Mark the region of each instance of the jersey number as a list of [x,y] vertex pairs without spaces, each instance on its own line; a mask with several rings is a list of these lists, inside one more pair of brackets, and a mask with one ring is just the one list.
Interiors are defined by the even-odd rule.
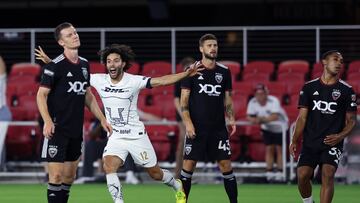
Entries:
[[221,149],[224,151],[228,151],[229,156],[231,154],[229,140],[226,140],[225,144],[224,142],[223,144],[223,140],[220,140],[218,145],[218,149],[222,150]]
[[329,150],[329,151],[328,153],[333,156],[336,156],[336,159],[334,161],[338,164],[339,164],[339,160],[341,155],[341,150],[337,149],[339,148],[333,147]]

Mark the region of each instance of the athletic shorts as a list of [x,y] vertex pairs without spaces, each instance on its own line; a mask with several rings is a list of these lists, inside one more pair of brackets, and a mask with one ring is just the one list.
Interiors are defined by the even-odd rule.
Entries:
[[136,164],[146,168],[154,167],[157,163],[157,159],[156,154],[147,134],[144,135],[144,136],[138,139],[129,139],[119,138],[115,136],[110,136],[106,146],[103,153],[103,157],[110,155],[119,157],[124,163],[129,153]]
[[55,133],[51,139],[48,139],[44,137],[41,150],[41,157],[42,161],[51,162],[57,162],[74,161],[78,160],[82,153],[83,147],[83,138],[84,137],[80,136],[77,138],[72,138],[68,137],[65,133],[55,131]]
[[210,161],[229,160],[231,156],[231,151],[229,141],[229,137],[226,128],[216,130],[196,130],[196,138],[192,139],[186,137],[184,149],[184,159],[188,160],[203,161]]
[[309,148],[304,147],[299,155],[298,166],[309,166],[315,169],[317,165],[328,164],[335,166],[337,169],[340,160],[341,158],[342,150],[336,147],[332,147],[328,149],[320,151],[316,150],[313,150]]
[[281,147],[282,143],[282,133],[274,133],[269,131],[263,130],[262,129],[262,133],[265,145],[280,145]]

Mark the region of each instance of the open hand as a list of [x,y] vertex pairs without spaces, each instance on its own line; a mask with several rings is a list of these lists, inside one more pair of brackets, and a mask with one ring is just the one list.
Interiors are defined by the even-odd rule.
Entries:
[[36,59],[40,60],[44,62],[46,64],[50,63],[52,61],[43,50],[40,45],[39,47],[38,45],[38,49],[35,48],[35,53]]

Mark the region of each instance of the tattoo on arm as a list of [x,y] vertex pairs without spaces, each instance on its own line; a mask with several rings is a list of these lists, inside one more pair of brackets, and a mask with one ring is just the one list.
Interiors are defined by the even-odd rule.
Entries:
[[189,110],[188,106],[182,106],[181,109],[182,112],[186,111],[190,111]]
[[226,105],[226,111],[228,116],[233,116],[234,115],[233,106],[231,104],[227,104],[229,105]]

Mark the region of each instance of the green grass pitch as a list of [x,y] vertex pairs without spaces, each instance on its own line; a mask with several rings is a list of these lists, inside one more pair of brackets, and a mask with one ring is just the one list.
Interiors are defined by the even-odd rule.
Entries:
[[[251,184],[242,184],[238,186],[239,195],[238,197],[239,203],[291,203],[302,202],[298,193],[296,185],[271,185],[263,184],[259,185]],[[138,185],[124,185],[123,190],[126,203],[168,203],[175,202],[174,198],[174,194],[171,188],[161,184],[142,184]],[[0,184],[0,203],[22,203],[26,202],[37,203],[46,203],[46,184]],[[73,185],[70,198],[69,203],[113,203],[107,189],[105,182],[104,184],[95,184]],[[188,203],[228,203],[227,197],[222,184],[216,185],[206,185],[201,184],[197,185],[193,185]],[[360,185],[336,185],[335,190],[334,203],[358,203],[360,196]],[[319,202],[319,185],[313,185],[313,195],[316,202]]]

